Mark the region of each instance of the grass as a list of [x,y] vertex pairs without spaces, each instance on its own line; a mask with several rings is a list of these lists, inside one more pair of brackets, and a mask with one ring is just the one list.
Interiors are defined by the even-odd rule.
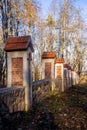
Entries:
[[52,92],[50,92],[46,98],[41,102],[38,104],[34,105],[32,109],[28,112],[23,114],[23,119],[20,125],[23,129],[24,130],[59,130],[87,130],[87,87],[83,87],[77,86],[78,87],[73,87],[69,89],[62,93]]

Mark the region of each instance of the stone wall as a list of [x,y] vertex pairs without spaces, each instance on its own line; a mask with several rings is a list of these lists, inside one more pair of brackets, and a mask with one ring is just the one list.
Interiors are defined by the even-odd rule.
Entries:
[[55,85],[55,89],[59,91],[60,93],[62,90],[62,78],[56,78],[54,81]]
[[[59,91],[57,92],[62,92],[62,86],[61,88],[62,84],[62,78],[58,78],[54,79],[46,79],[37,81],[32,83],[33,93],[33,104],[38,103],[48,96],[48,93],[53,91],[53,90]],[[64,79],[64,89],[68,88],[67,87],[67,79]],[[54,89],[53,88],[54,86]]]
[[44,80],[40,80],[32,83],[33,93],[33,105],[35,103],[39,103],[41,101],[47,96],[48,92],[52,91],[52,86],[51,88],[52,84],[51,86],[51,80],[50,79],[46,79]]
[[[62,92],[62,78],[57,78],[54,80],[55,84],[55,89],[59,91],[57,92]],[[64,81],[64,90],[68,89],[69,88],[68,84],[69,80],[70,79],[64,78],[63,83]]]
[[6,88],[0,89],[0,99],[6,104],[9,109],[10,114],[11,113],[13,112],[24,111],[25,109],[25,88],[16,88],[12,87],[10,88]]

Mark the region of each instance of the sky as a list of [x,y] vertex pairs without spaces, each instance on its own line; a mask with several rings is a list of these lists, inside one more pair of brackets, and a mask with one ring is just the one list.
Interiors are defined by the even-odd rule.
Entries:
[[[76,0],[75,5],[76,7],[80,7],[82,11],[82,15],[84,19],[86,22],[87,24],[87,0]],[[42,6],[42,16],[45,18],[46,17],[49,10],[49,6],[51,5],[52,0],[45,0],[47,1],[43,0],[40,0],[40,2]]]

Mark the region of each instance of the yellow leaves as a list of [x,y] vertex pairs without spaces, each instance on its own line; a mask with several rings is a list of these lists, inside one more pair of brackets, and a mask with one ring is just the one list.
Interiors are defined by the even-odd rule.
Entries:
[[30,1],[26,2],[28,3],[24,3],[24,7],[25,11],[24,14],[24,18],[28,20],[28,23],[33,24],[37,18],[37,9],[34,4]]
[[38,15],[37,16],[38,12],[38,11],[36,3],[33,2],[35,1],[29,0],[23,0],[25,1],[21,0],[18,2],[17,0],[15,1],[13,0],[12,2],[12,6],[13,10],[11,11],[16,11],[16,15],[18,16],[16,16],[18,20],[22,23],[27,25],[30,26],[34,24],[36,20]]
[[55,22],[51,15],[48,15],[47,20],[47,24],[48,26],[52,26],[55,27]]

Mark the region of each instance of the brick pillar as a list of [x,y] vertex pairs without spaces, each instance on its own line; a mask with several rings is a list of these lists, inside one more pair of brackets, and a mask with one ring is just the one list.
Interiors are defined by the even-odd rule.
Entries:
[[7,42],[6,43],[5,50],[7,53],[7,71],[8,77],[7,75],[8,81],[7,87],[24,87],[25,91],[25,110],[28,111],[32,104],[32,82],[31,77],[32,77],[31,73],[32,69],[31,63],[32,57],[31,59],[32,52],[34,52],[33,46],[31,38],[31,36],[23,36],[19,37],[12,37],[8,38]]
[[55,77],[55,70],[54,72],[55,67],[55,63],[53,62],[55,62],[56,52],[44,52],[42,56],[42,79],[50,79],[51,81],[51,87],[53,91],[55,87],[54,79]]
[[68,69],[69,73],[69,87],[73,86],[72,85],[71,80],[71,67],[69,65]]
[[68,70],[69,66],[68,64],[64,64],[64,70],[66,70],[66,88],[70,87],[69,86],[69,81],[70,83],[69,78],[69,68]]
[[26,103],[25,107],[27,108],[25,108],[27,112],[32,105],[32,62],[31,64],[32,60],[31,54],[32,55],[30,51],[29,50],[27,57],[28,55],[27,62],[27,70],[26,71],[28,72],[25,78],[27,79],[25,79],[27,83],[25,89],[25,105]]
[[62,87],[61,85],[61,90],[63,93],[64,89],[64,68],[63,63],[64,65],[64,59],[55,59],[55,78],[63,80],[61,82]]

